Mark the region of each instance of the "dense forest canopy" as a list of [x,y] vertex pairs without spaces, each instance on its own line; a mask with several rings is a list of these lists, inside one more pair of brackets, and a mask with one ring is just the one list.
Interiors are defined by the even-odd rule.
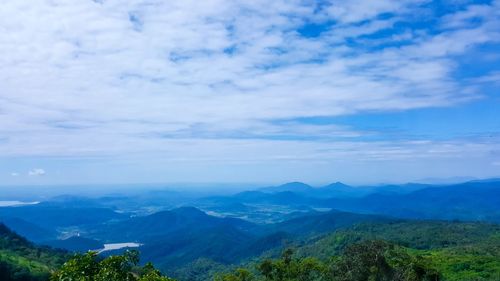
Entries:
[[47,280],[51,272],[62,264],[70,256],[64,251],[55,250],[45,247],[37,246],[13,232],[4,225],[0,223],[0,280],[13,281],[43,281]]
[[50,279],[52,281],[79,280],[80,281],[172,281],[174,280],[163,276],[150,262],[142,267],[138,267],[139,259],[139,253],[136,251],[127,251],[121,255],[115,255],[105,258],[99,258],[95,252],[89,252],[85,254],[79,254],[74,257],[65,263],[60,269],[53,273]]
[[402,221],[398,222],[363,223],[318,237],[313,237],[290,248],[277,248],[261,256],[239,263],[225,265],[205,259],[178,268],[174,275],[165,276],[150,263],[139,263],[139,251],[127,251],[121,254],[115,254],[105,257],[93,252],[71,255],[65,252],[37,246],[11,231],[5,225],[0,225],[0,280],[13,281],[60,281],[64,280],[99,281],[129,280],[134,281],[206,280],[229,281],[340,281],[399,280],[403,281],[436,280],[466,281],[473,280],[500,280],[500,226],[494,224],[434,221]]

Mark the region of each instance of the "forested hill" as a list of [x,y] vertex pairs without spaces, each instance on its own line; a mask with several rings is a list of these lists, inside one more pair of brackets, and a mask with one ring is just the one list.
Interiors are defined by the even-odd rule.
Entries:
[[[313,236],[301,243],[287,245],[294,253],[288,267],[283,267],[285,262],[280,256],[286,248],[280,247],[240,264],[245,269],[227,274],[220,274],[235,266],[215,264],[203,259],[170,273],[180,280],[212,280],[214,276],[219,276],[219,280],[229,281],[252,280],[344,280],[348,281],[367,280],[450,280],[457,281],[484,280],[495,281],[500,280],[500,225],[487,223],[473,222],[422,221],[400,220],[394,221],[362,222],[353,226],[333,231],[325,235]],[[374,266],[381,271],[380,279],[369,279],[370,269]],[[425,276],[409,276],[399,279],[394,276],[403,272],[416,274],[420,271],[425,272]],[[341,272],[333,269],[350,265],[353,272]],[[279,279],[276,274],[289,274],[287,278]],[[374,263],[374,258],[380,256],[384,258]],[[362,274],[356,277],[348,274]],[[265,272],[270,269],[273,273]],[[377,268],[382,265],[387,267]]]
[[66,252],[37,246],[13,232],[4,225],[0,223],[0,280],[4,281],[17,280],[21,281],[42,280],[47,280],[51,272],[58,268],[69,256]]
[[314,256],[322,260],[327,260],[333,256],[339,255],[352,245],[369,241],[385,241],[398,246],[403,253],[408,254],[439,273],[442,280],[500,280],[500,224],[463,222],[425,221],[399,221],[401,222],[378,223],[363,223],[348,229],[338,231],[313,242],[307,244],[297,250],[299,256],[306,257]]
[[243,268],[236,269],[232,272],[217,275],[217,281],[282,280],[358,281],[365,280],[403,280],[407,281],[428,280],[469,281],[473,280],[494,281],[500,280],[500,224],[457,222],[428,221],[398,221],[400,222],[364,223],[345,229],[336,231],[319,239],[313,239],[289,252],[284,251],[280,259],[277,252],[249,263]]
[[[224,264],[205,258],[178,267],[165,273],[169,276],[181,281],[204,281],[208,280],[227,281],[338,281],[395,280],[409,281],[438,280],[465,281],[473,280],[494,281],[500,280],[500,225],[495,224],[471,222],[415,221],[392,220],[390,221],[366,221],[321,235],[313,235],[301,242],[279,246],[259,256],[254,256],[244,261]],[[137,255],[132,253],[104,258],[91,253],[70,257],[64,252],[36,246],[0,224],[0,280],[47,281],[52,273],[52,280],[62,280],[67,277],[73,280],[99,280],[114,281],[131,280],[148,281],[173,280],[163,276],[151,265],[139,266]],[[94,276],[90,279],[80,279],[84,277]]]

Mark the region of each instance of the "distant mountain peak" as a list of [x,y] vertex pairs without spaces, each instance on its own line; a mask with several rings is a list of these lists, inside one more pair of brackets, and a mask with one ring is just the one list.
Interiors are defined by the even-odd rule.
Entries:
[[351,192],[354,190],[353,187],[352,187],[341,182],[337,181],[337,182],[332,183],[321,188],[319,188],[326,191],[335,192]]
[[350,187],[350,186],[338,181],[333,183],[332,183],[326,186],[327,187]]
[[312,187],[302,182],[294,181],[296,182],[289,182],[279,186],[283,187],[285,186],[296,187]]
[[307,192],[313,189],[310,185],[300,182],[290,182],[277,186],[269,187],[261,189],[262,191],[269,192],[284,192],[288,191],[293,192]]
[[206,215],[206,213],[195,207],[189,206],[184,206],[170,210],[172,212],[178,214],[191,216],[196,215],[198,216],[202,215],[202,216]]

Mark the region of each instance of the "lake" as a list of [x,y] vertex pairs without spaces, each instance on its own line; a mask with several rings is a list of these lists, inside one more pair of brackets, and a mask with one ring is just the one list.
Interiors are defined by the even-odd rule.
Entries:
[[106,252],[105,251],[117,250],[125,248],[136,248],[142,246],[143,244],[132,242],[128,242],[124,243],[116,243],[104,244],[104,248],[96,251],[98,251],[98,253]]
[[35,202],[31,202],[13,201],[1,201],[0,199],[0,207],[10,207],[19,206],[30,205],[34,205],[39,203],[41,203],[37,201]]

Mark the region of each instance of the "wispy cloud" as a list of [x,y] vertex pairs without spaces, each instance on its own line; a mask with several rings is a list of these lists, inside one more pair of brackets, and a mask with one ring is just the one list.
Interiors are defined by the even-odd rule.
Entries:
[[54,156],[103,155],[168,149],[184,151],[184,144],[209,145],[223,160],[224,154],[218,147],[251,145],[250,139],[270,147],[282,146],[287,140],[290,151],[300,151],[303,145],[309,147],[301,157],[320,155],[309,151],[315,146],[346,144],[366,150],[364,155],[378,155],[382,158],[405,154],[406,149],[383,149],[384,143],[365,143],[364,137],[378,132],[332,124],[305,124],[293,120],[305,117],[357,114],[366,112],[404,110],[455,105],[482,98],[474,85],[497,80],[496,72],[484,77],[471,77],[466,81],[455,77],[460,66],[456,58],[479,46],[500,42],[500,2],[454,6],[442,14],[435,11],[433,2],[420,0],[390,1],[270,1],[145,1],[141,0],[75,1],[36,1],[20,0],[3,3],[0,12],[0,84],[0,140],[0,151],[11,156],[49,155]]
[[30,170],[28,173],[29,176],[42,176],[46,174],[45,170],[40,168],[37,168]]

